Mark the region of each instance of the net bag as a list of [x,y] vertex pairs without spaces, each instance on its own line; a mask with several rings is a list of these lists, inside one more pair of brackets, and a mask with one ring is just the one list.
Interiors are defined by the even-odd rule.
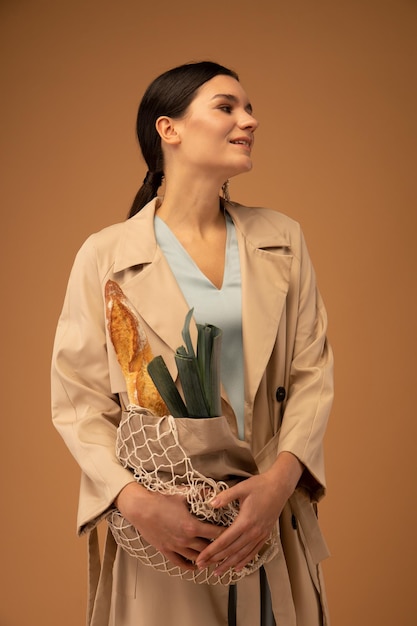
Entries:
[[[224,416],[207,418],[175,418],[171,416],[156,417],[146,409],[131,405],[123,414],[117,433],[116,453],[123,466],[132,470],[135,480],[149,490],[167,495],[179,494],[185,497],[191,512],[201,520],[227,527],[233,522],[239,511],[237,501],[215,510],[208,503],[216,494],[243,479],[259,473],[248,445],[234,436]],[[278,551],[277,530],[274,530],[256,557],[239,572],[230,569],[221,576],[213,574],[214,566],[198,571],[185,571],[169,562],[162,553],[146,542],[140,534],[121,514],[116,508],[109,513],[107,520],[116,543],[142,563],[171,575],[198,583],[229,585],[252,573],[274,557]]]

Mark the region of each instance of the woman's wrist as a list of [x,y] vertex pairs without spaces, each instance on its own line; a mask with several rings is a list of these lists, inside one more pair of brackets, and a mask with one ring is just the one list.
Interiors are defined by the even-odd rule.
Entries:
[[304,466],[295,455],[287,451],[282,451],[279,454],[273,465],[265,473],[272,478],[271,479],[276,488],[282,495],[283,491],[287,499],[292,495],[304,471]]
[[134,497],[135,501],[146,496],[149,492],[135,481],[127,483],[119,492],[114,501],[115,506],[122,512],[125,507],[125,503],[131,502]]

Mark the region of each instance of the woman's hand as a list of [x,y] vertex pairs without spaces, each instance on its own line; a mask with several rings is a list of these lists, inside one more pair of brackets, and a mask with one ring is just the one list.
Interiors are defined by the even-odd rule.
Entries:
[[277,522],[283,507],[294,490],[303,471],[303,466],[294,455],[288,452],[282,452],[272,467],[265,473],[251,477],[220,493],[212,501],[212,505],[216,508],[224,506],[234,500],[238,500],[240,505],[239,514],[231,526],[223,532],[221,536],[207,546],[196,559],[197,568],[202,569],[213,564],[218,564],[215,573],[220,576],[229,568],[233,568],[238,571],[254,558],[264,544]]
[[115,504],[124,517],[137,529],[146,541],[162,553],[170,562],[186,571],[196,569],[195,561],[203,550],[209,545],[212,540],[220,536],[224,529],[209,523],[202,522],[189,512],[185,497],[178,495],[169,496],[149,491],[138,483],[132,482],[124,487],[116,499]]

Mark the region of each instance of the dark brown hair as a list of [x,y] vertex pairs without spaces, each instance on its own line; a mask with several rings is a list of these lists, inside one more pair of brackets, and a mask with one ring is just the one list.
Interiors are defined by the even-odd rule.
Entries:
[[164,169],[163,156],[160,137],[156,129],[156,120],[161,116],[166,116],[178,119],[183,116],[195,96],[197,90],[205,83],[217,75],[228,75],[239,81],[238,75],[232,70],[211,61],[204,61],[195,63],[185,64],[167,71],[156,78],[148,87],[139,106],[137,121],[137,134],[141,150],[148,167],[148,171],[142,184],[134,200],[128,216],[130,218],[143,208],[150,200],[156,196],[164,175]]

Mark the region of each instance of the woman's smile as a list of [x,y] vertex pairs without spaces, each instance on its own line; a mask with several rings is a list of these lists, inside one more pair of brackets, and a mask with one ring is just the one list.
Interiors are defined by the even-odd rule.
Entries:
[[[251,154],[254,142],[254,133],[258,126],[258,122],[252,112],[252,107],[244,90],[238,81],[229,76],[219,75],[210,80],[199,89],[196,96],[190,105],[184,117],[173,121],[178,133],[177,155],[183,163],[195,171],[195,167],[203,167],[205,172],[219,170],[219,177],[225,179],[252,169]],[[225,150],[225,146],[234,146],[232,153],[229,148]]]

